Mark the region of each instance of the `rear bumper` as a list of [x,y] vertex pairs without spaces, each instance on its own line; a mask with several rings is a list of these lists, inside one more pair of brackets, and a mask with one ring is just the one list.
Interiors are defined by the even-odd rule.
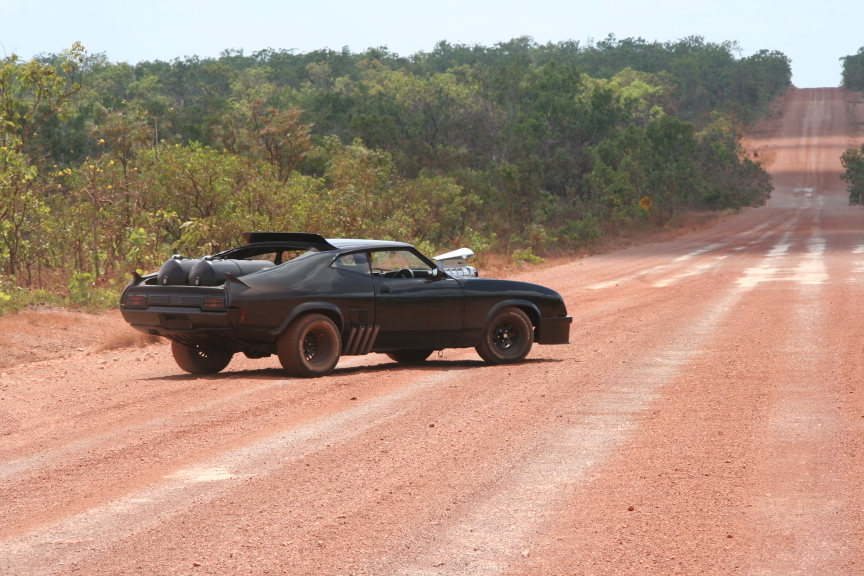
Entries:
[[231,334],[238,322],[240,310],[230,309],[218,312],[203,312],[197,308],[173,307],[160,307],[157,312],[151,309],[143,310],[136,310],[121,308],[122,316],[130,325],[138,330],[149,334],[165,336],[180,335],[190,335],[198,333],[223,334],[227,335]]
[[548,318],[540,318],[535,333],[535,341],[539,344],[569,344],[569,332],[573,317],[567,316],[562,317]]

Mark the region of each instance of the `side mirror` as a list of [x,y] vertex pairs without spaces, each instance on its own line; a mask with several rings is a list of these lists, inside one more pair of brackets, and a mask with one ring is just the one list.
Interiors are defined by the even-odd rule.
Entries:
[[443,278],[442,272],[439,268],[435,267],[430,271],[429,275],[430,281],[434,282]]

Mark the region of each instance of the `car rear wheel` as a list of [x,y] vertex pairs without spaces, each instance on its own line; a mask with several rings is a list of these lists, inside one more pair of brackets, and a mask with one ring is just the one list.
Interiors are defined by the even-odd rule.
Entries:
[[484,360],[491,364],[518,362],[524,359],[531,349],[533,342],[533,331],[531,322],[525,313],[518,308],[509,307],[499,310],[488,324],[481,342],[475,349]]
[[321,314],[309,314],[296,319],[277,339],[277,352],[281,365],[289,375],[299,377],[319,377],[329,374],[335,367],[341,354],[341,342],[339,332],[333,321]]
[[212,374],[220,372],[228,365],[233,357],[234,353],[221,348],[205,347],[198,345],[191,347],[172,340],[171,348],[174,359],[181,369],[192,374]]
[[430,349],[408,349],[404,350],[399,350],[386,353],[389,358],[399,363],[404,363],[408,364],[415,363],[419,363],[425,361],[434,351]]

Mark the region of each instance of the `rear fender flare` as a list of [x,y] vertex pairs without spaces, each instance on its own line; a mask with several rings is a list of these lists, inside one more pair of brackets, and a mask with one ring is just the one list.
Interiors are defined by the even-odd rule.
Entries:
[[315,312],[320,313],[328,317],[336,323],[337,327],[341,333],[344,326],[344,319],[341,310],[334,304],[327,302],[307,302],[297,306],[290,312],[279,326],[269,333],[273,336],[279,336],[295,319],[304,314]]

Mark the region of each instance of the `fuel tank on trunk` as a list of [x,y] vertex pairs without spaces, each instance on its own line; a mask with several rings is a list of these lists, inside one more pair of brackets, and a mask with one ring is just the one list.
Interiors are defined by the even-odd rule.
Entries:
[[196,286],[217,286],[225,283],[225,274],[229,273],[237,277],[273,267],[273,263],[266,260],[208,260],[204,259],[197,262],[191,269],[189,273],[189,284]]
[[224,284],[226,272],[238,277],[272,267],[273,263],[267,260],[199,259],[189,259],[178,256],[174,256],[161,266],[157,278],[158,285],[218,286]]

